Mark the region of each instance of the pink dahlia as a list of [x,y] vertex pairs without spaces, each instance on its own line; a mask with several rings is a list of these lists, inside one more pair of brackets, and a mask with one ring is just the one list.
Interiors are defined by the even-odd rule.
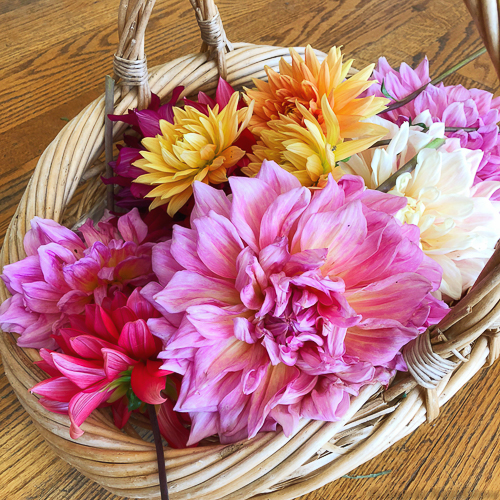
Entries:
[[189,413],[193,421],[188,445],[217,432],[222,442],[231,442],[282,426],[287,436],[294,432],[301,417],[331,421],[339,419],[349,407],[350,396],[357,394],[361,386],[379,381],[387,385],[395,370],[405,368],[399,352],[401,347],[447,313],[447,305],[434,299],[430,292],[439,289],[442,269],[423,254],[418,245],[419,231],[415,225],[402,225],[393,217],[407,202],[399,197],[365,189],[361,176],[344,176],[338,185],[330,175],[326,188],[312,192],[274,162],[264,162],[256,178],[230,177],[232,198],[200,182],[194,184],[195,204],[191,217],[192,229],[174,226],[172,240],[156,245],[153,255],[153,267],[160,281],[145,288],[142,293],[155,302],[165,317],[148,322],[152,333],[163,339],[163,368],[184,375],[176,410]]
[[159,413],[160,427],[169,444],[176,448],[185,447],[189,433],[173,409],[173,401],[166,396],[167,376],[170,372],[160,369],[161,362],[156,360],[162,344],[151,333],[145,321],[160,315],[140,294],[139,287],[128,297],[119,291],[114,294],[113,299],[105,298],[100,306],[93,304],[85,305],[85,315],[68,315],[66,327],[58,329],[54,337],[61,352],[41,349],[42,361],[36,363],[52,377],[34,385],[31,391],[41,396],[40,403],[50,411],[69,415],[71,421],[70,434],[74,440],[84,433],[80,427],[95,408],[111,405],[115,423],[118,428],[124,427],[133,411],[144,411],[145,404],[162,405],[162,409]]
[[[500,181],[500,150],[499,133],[497,123],[500,119],[500,98],[493,99],[493,94],[484,90],[474,89],[469,90],[460,85],[444,86],[441,82],[438,86],[428,85],[422,93],[406,105],[392,111],[379,115],[399,125],[406,120],[416,124],[420,122],[419,115],[425,111],[429,110],[433,122],[443,122],[446,127],[471,128],[478,129],[473,131],[458,130],[445,133],[449,137],[459,138],[461,147],[474,150],[482,150],[484,154],[477,173],[476,181]],[[379,82],[373,85],[366,91],[367,95],[383,96],[381,89],[382,81],[389,95],[396,100],[401,100],[430,81],[428,59],[424,59],[415,70],[403,62],[397,72],[388,63],[386,59],[381,57],[373,74],[373,78]],[[500,200],[500,191],[496,192],[494,198]]]
[[120,217],[115,226],[109,216],[102,220],[96,228],[90,219],[79,228],[81,236],[49,219],[34,218],[24,240],[24,246],[27,257],[17,262],[4,267],[2,277],[12,296],[0,306],[0,326],[2,330],[19,334],[18,343],[21,347],[42,348],[53,348],[57,345],[51,337],[54,329],[69,314],[81,314],[87,304],[101,304],[104,298],[120,290],[129,295],[135,286],[144,286],[155,278],[152,269],[151,254],[154,243],[146,241],[148,237],[148,227],[142,220],[136,208],[127,214]]

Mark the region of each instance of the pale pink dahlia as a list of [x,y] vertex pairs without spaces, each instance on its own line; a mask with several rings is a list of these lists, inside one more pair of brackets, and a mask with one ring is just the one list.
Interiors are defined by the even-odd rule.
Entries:
[[326,188],[312,192],[274,162],[264,162],[256,178],[230,177],[232,197],[199,182],[194,184],[195,206],[192,215],[192,230],[174,225],[173,240],[156,245],[153,255],[153,267],[161,283],[151,284],[141,293],[156,302],[165,317],[148,321],[149,328],[164,341],[163,368],[184,375],[176,410],[191,413],[192,425],[189,445],[217,432],[222,442],[232,442],[281,425],[288,436],[294,432],[301,417],[331,421],[339,419],[349,407],[350,395],[357,394],[361,386],[378,381],[387,384],[395,369],[405,368],[398,351],[401,347],[446,314],[448,308],[429,294],[440,286],[441,269],[418,248],[419,229],[412,225],[402,225],[393,217],[407,202],[397,197],[365,189],[361,176],[346,176],[337,184],[330,175]]
[[20,334],[17,343],[22,347],[54,349],[57,344],[51,336],[57,325],[62,323],[68,314],[79,314],[83,312],[87,303],[101,305],[103,299],[119,290],[129,295],[136,286],[144,286],[153,279],[151,256],[153,243],[144,241],[148,239],[148,226],[140,219],[139,211],[135,209],[119,218],[117,224],[112,224],[112,217],[107,217],[95,227],[90,219],[79,228],[82,237],[52,220],[35,217],[31,222],[31,228],[25,236],[24,245],[27,257],[17,262],[4,267],[2,278],[12,296],[0,306],[0,329]]

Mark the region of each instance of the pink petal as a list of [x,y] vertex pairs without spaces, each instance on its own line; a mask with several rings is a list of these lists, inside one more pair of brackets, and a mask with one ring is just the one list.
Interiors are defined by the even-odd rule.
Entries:
[[248,437],[252,438],[258,433],[272,408],[278,404],[286,389],[286,387],[296,379],[300,373],[298,369],[294,367],[289,367],[283,364],[268,367],[266,376],[262,381],[258,388],[252,395],[248,420]]
[[[176,260],[179,270],[186,269],[205,276],[215,276],[213,272],[207,267],[198,254],[197,248],[198,238],[198,234],[196,230],[175,225],[173,230],[172,243],[170,249],[171,256]],[[172,279],[172,272],[175,266],[168,261],[168,255],[165,251],[164,260],[169,274],[169,278],[165,285]]]
[[202,182],[196,181],[193,184],[193,190],[195,201],[195,205],[192,212],[191,219],[191,223],[195,219],[204,216],[208,216],[209,212],[213,210],[218,214],[229,219],[231,212],[231,203],[228,199],[224,191],[216,189]]
[[102,381],[106,375],[102,363],[80,359],[69,355],[52,352],[51,353],[54,363],[61,373],[80,388],[85,389],[96,383]]
[[311,196],[310,191],[304,187],[295,189],[277,197],[276,199],[269,207],[263,215],[261,223],[259,242],[259,248],[263,248],[275,242],[276,238],[287,237],[293,224],[304,211],[310,202]]
[[231,219],[240,236],[255,252],[259,252],[259,238],[261,221],[264,214],[267,209],[276,198],[276,194],[271,190],[266,182],[256,178],[230,177],[229,181],[233,195],[233,199],[231,213]]
[[79,336],[74,336],[69,340],[71,347],[77,355],[87,359],[102,360],[103,356],[101,351],[105,348],[112,349],[116,349],[116,345],[91,335],[77,335]]
[[[152,264],[153,270],[162,286],[166,286],[174,274],[178,271],[182,270],[183,268],[174,258],[171,253],[171,246],[173,242],[172,240],[167,240],[169,241],[159,243],[154,246],[152,252]],[[174,225],[174,234],[176,229]]]
[[154,338],[143,318],[135,321],[126,323],[121,332],[118,341],[118,345],[122,347],[132,356],[136,359],[147,359],[156,354],[157,350]]
[[[360,290],[348,295],[349,304],[355,309],[357,313],[362,315],[365,320],[368,318],[389,319],[397,321],[404,325],[408,322],[424,298],[431,290],[432,286],[426,278],[416,273],[401,273],[371,284],[365,287]],[[386,306],[390,304],[389,308]]]
[[81,256],[85,247],[82,241],[75,233],[52,220],[35,217],[31,221],[31,229],[26,234],[24,241],[24,246],[28,256],[36,255],[38,247],[52,242],[62,246],[68,249],[76,255]]
[[256,177],[267,183],[276,193],[276,195],[280,195],[301,187],[300,181],[296,177],[285,170],[273,161],[264,160]]
[[2,278],[10,293],[23,293],[22,284],[40,281],[44,281],[44,276],[41,269],[38,255],[33,256],[29,256],[17,262],[7,265],[3,269],[3,273]]
[[148,228],[141,218],[137,208],[133,208],[132,210],[118,219],[117,227],[121,235],[125,241],[132,241],[138,244],[142,243],[146,239],[148,232]]
[[243,248],[243,244],[235,228],[228,219],[211,211],[208,217],[202,217],[193,221],[198,233],[197,246],[197,254],[206,266],[214,273],[219,276],[224,278],[235,279],[237,275],[236,262],[238,255]]
[[345,341],[346,349],[346,353],[351,356],[355,356],[362,361],[367,361],[375,365],[379,365],[390,361],[402,347],[418,335],[418,330],[415,328],[408,328],[393,320],[366,319],[355,327],[348,329]]
[[43,281],[36,281],[38,282],[27,283],[23,283],[22,286],[25,302],[28,308],[35,312],[44,313],[51,313],[55,314],[59,312],[59,309],[57,303],[63,294],[59,289]]
[[275,242],[263,248],[259,254],[259,262],[264,272],[268,275],[281,271],[290,259],[290,254],[288,248],[288,240],[286,237],[276,238]]
[[67,378],[63,376],[58,376],[60,377],[43,380],[30,389],[30,392],[43,396],[47,399],[62,402],[69,403],[72,397],[81,390],[81,389]]
[[155,300],[170,313],[175,313],[184,311],[189,307],[196,305],[206,304],[220,306],[240,304],[239,295],[232,285],[225,281],[203,276],[190,271],[181,271],[176,273],[165,289],[155,296]]
[[112,391],[106,389],[107,382],[104,381],[91,387],[87,390],[79,393],[72,398],[69,404],[68,412],[71,420],[70,435],[72,439],[76,439],[81,436],[84,432],[80,429],[80,425],[89,417],[91,413],[109,398],[112,393]]
[[222,110],[228,103],[232,95],[236,91],[221,77],[219,77],[216,93],[216,101],[220,108],[218,109]]
[[108,380],[112,381],[120,377],[123,372],[128,371],[131,367],[136,366],[138,362],[128,356],[124,353],[115,349],[109,348],[103,348],[101,352],[104,360],[104,369]]

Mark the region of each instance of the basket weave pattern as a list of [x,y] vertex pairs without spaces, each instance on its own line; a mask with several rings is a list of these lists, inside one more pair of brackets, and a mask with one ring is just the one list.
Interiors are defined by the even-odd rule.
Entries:
[[[171,500],[202,499],[206,500],[291,499],[323,486],[377,455],[425,422],[438,416],[440,406],[446,402],[487,363],[493,363],[500,351],[500,341],[495,326],[500,317],[500,254],[497,250],[470,291],[438,326],[405,349],[405,357],[410,367],[410,374],[384,392],[376,385],[366,387],[352,400],[349,411],[340,422],[301,421],[300,429],[292,438],[286,438],[282,432],[258,434],[254,439],[230,445],[214,444],[186,450],[164,449]],[[185,87],[184,95],[213,90],[221,73],[234,88],[252,84],[252,78],[265,78],[265,65],[277,69],[280,58],[290,59],[287,48],[228,42],[213,1],[192,0],[204,42],[200,53],[188,55],[149,70],[149,79],[145,78],[144,34],[154,0],[140,0],[131,12],[123,0],[119,13],[120,42],[115,58],[115,72],[122,80],[122,86],[114,94],[115,114],[124,114],[130,108],[147,106],[150,90],[164,100],[178,84]],[[123,433],[117,429],[106,411],[96,411],[81,427],[86,433],[75,442],[69,436],[70,421],[67,417],[46,411],[27,390],[44,378],[44,374],[33,362],[40,358],[35,350],[18,348],[13,334],[1,334],[0,348],[7,376],[19,399],[40,432],[58,455],[84,474],[115,494],[135,498],[159,498],[158,469],[154,445],[143,440],[130,424]],[[71,227],[103,208],[104,188],[99,178],[103,165],[99,160],[104,150],[104,95],[89,105],[67,124],[42,155],[9,227],[0,257],[2,266],[24,258],[23,238],[34,215],[53,219]],[[498,53],[498,15],[484,15],[491,3],[466,0],[490,53]],[[113,129],[114,140],[119,140],[127,126],[118,122]],[[3,284],[0,289],[0,301],[8,297]],[[316,51],[321,61],[326,55]]]

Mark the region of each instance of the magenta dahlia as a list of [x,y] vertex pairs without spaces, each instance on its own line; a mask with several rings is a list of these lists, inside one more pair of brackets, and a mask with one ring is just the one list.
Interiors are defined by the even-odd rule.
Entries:
[[[145,404],[162,405],[158,415],[162,434],[173,448],[185,448],[189,433],[181,419],[189,416],[176,414],[173,410],[173,401],[166,393],[168,371],[158,369],[162,363],[156,359],[162,343],[150,333],[146,321],[160,315],[140,294],[140,288],[136,288],[129,297],[117,291],[112,298],[105,298],[100,306],[89,304],[85,306],[85,315],[68,315],[68,325],[59,329],[53,336],[62,352],[56,352],[45,349],[39,350],[42,360],[36,364],[52,377],[42,381],[30,390],[41,396],[39,403],[50,411],[69,415],[71,423],[70,436],[75,440],[84,433],[80,427],[94,409],[105,406],[111,406],[116,426],[121,429],[126,425],[133,411],[145,411]],[[175,390],[175,381],[169,379],[170,387]]]
[[403,198],[365,189],[361,176],[344,176],[338,185],[330,175],[326,188],[312,192],[274,162],[264,162],[256,178],[230,177],[232,198],[202,183],[194,183],[195,203],[191,218],[192,229],[174,226],[172,240],[156,245],[153,255],[153,267],[160,281],[144,288],[142,294],[155,302],[164,317],[148,321],[151,332],[161,338],[165,347],[158,357],[165,360],[162,368],[184,375],[176,410],[189,413],[192,419],[189,444],[218,433],[222,442],[231,442],[282,426],[287,436],[294,432],[301,417],[330,421],[338,420],[347,410],[351,395],[356,395],[361,386],[379,381],[386,385],[396,369],[405,369],[399,349],[445,315],[448,307],[430,294],[440,286],[442,269],[420,251],[418,227],[400,224],[393,216],[407,203]]
[[148,226],[142,220],[136,208],[114,222],[111,217],[106,217],[95,227],[90,219],[79,228],[81,236],[51,220],[35,217],[31,222],[31,228],[25,236],[24,245],[27,257],[17,262],[4,267],[2,277],[12,297],[6,300],[0,307],[0,327],[3,331],[19,333],[18,346],[34,348],[56,348],[56,343],[51,336],[54,330],[68,314],[81,314],[85,309],[85,305],[94,303],[100,305],[105,297],[112,296],[117,291],[122,291],[128,295],[138,286],[144,286],[155,278],[152,268],[151,254],[154,243],[148,241]]

